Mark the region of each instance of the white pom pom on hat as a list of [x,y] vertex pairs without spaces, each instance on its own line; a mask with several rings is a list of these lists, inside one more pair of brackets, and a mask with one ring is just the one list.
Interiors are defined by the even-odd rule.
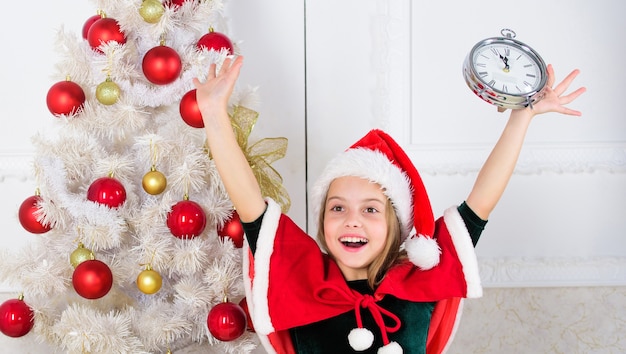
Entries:
[[434,267],[439,263],[441,251],[440,247],[433,238],[417,234],[405,241],[405,250],[410,261],[425,271]]
[[[360,177],[380,185],[385,195],[390,199],[400,223],[402,242],[407,241],[405,245],[409,254],[409,260],[421,269],[426,271],[439,264],[440,250],[436,242],[432,237],[435,223],[430,202],[421,178],[416,168],[401,147],[387,134],[381,130],[373,129],[348,149],[331,160],[314,185],[311,197],[315,220],[318,218],[322,204],[332,181],[337,178],[347,176]],[[417,235],[407,240],[414,228]]]

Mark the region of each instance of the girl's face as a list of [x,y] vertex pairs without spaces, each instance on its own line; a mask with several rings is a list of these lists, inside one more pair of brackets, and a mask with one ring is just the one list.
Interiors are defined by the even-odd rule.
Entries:
[[335,179],[330,185],[325,205],[324,221],[323,225],[325,241],[329,253],[334,257],[346,280],[367,279],[367,268],[372,262],[383,250],[387,239],[386,203],[387,198],[383,193],[379,185],[359,177],[346,176]]

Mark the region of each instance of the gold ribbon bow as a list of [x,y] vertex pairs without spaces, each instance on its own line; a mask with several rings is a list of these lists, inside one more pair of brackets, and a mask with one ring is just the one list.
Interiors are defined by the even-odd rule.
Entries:
[[270,197],[280,205],[283,213],[287,213],[290,207],[291,202],[288,193],[282,184],[283,180],[281,176],[270,164],[284,157],[286,154],[288,142],[287,138],[281,137],[261,139],[249,147],[248,142],[249,136],[258,118],[259,114],[255,111],[242,106],[235,106],[232,115],[230,115],[231,121],[238,143],[242,150],[260,186],[261,191],[264,197]]

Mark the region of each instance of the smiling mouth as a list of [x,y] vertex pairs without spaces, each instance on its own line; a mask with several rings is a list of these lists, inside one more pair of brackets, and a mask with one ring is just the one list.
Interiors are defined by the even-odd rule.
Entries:
[[345,246],[351,248],[358,248],[363,246],[367,244],[368,240],[364,238],[360,237],[346,236],[347,237],[342,237],[338,240]]

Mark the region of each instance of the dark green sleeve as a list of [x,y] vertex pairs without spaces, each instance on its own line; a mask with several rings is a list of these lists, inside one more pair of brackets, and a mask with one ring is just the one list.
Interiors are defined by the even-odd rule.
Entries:
[[245,222],[241,222],[243,228],[245,233],[245,236],[248,242],[251,251],[254,254],[256,250],[257,242],[261,226],[265,212],[265,210],[257,219],[249,223]]
[[487,223],[487,220],[484,220],[477,216],[473,210],[464,202],[458,206],[458,210],[468,230],[474,246],[476,246],[479,238]]

